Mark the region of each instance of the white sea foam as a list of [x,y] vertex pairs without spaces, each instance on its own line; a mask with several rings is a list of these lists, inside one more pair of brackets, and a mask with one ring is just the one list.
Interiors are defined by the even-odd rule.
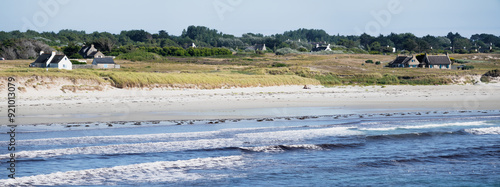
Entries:
[[283,152],[287,150],[288,149],[294,149],[292,148],[311,150],[323,150],[325,149],[321,147],[316,145],[310,144],[302,144],[300,145],[292,145],[272,146],[268,146],[248,147],[240,147],[240,149],[257,152]]
[[484,121],[476,121],[474,122],[462,122],[452,123],[434,124],[430,124],[414,126],[402,126],[398,128],[407,129],[418,129],[437,128],[441,127],[460,126],[479,126],[490,125]]
[[39,139],[25,140],[19,140],[18,143],[25,145],[60,145],[83,144],[111,143],[119,143],[140,142],[163,141],[179,138],[206,138],[213,137],[220,133],[220,131],[209,131],[205,132],[201,132],[179,133],[170,133],[154,134],[132,135],[103,136],[92,136],[80,137],[58,138]]
[[479,126],[490,125],[484,121],[478,121],[476,122],[462,122],[452,123],[434,124],[430,124],[411,126],[402,126],[384,127],[364,128],[359,128],[359,130],[366,131],[390,131],[400,129],[420,129],[437,128],[442,127],[461,126]]
[[363,134],[362,132],[349,129],[353,127],[333,127],[331,128],[312,129],[302,130],[297,130],[279,131],[271,132],[249,133],[238,134],[234,136],[243,141],[257,142],[280,141],[294,141],[308,139],[330,136],[342,136],[359,135]]
[[202,179],[216,180],[229,177],[229,175],[219,174],[204,174],[187,172],[191,170],[220,169],[234,169],[245,165],[242,156],[229,156],[227,157],[203,158],[187,160],[171,161],[166,161],[119,166],[108,168],[103,168],[53,173],[49,174],[24,177],[20,177],[15,179],[10,179],[0,180],[1,186],[37,186],[41,185],[45,186],[64,185],[111,185],[130,184],[153,183],[171,182],[190,181]]
[[[154,142],[110,145],[96,146],[77,147],[58,149],[22,151],[16,153],[16,158],[43,158],[82,154],[90,155],[121,154],[129,154],[152,153],[175,151],[195,150],[204,149],[214,149],[232,147],[241,147],[246,144],[275,142],[280,141],[296,141],[321,137],[332,136],[339,136],[358,135],[363,134],[359,131],[349,130],[350,127],[334,127],[332,128],[328,128],[301,130],[293,130],[266,132],[248,133],[236,134],[231,138],[211,138],[194,140],[163,142]],[[10,158],[10,154],[0,155],[0,159],[6,159]],[[115,140],[120,140],[129,136],[122,136]],[[93,139],[86,139],[84,140],[88,142]],[[114,137],[108,137],[110,141]],[[135,137],[135,138],[139,138],[143,135]]]
[[500,127],[491,127],[489,128],[480,128],[466,129],[465,131],[472,134],[479,135],[496,134],[500,134]]
[[359,130],[366,131],[390,131],[395,130],[399,127],[381,127],[379,128],[359,128]]
[[[101,146],[78,147],[61,149],[40,150],[32,151],[21,151],[16,153],[16,158],[27,158],[50,157],[54,157],[66,155],[85,154],[95,154],[99,155],[108,154],[123,154],[146,153],[189,150],[204,149],[211,149],[227,147],[237,147],[243,145],[243,142],[228,138],[226,139],[207,139],[187,141],[163,142],[148,143],[128,144],[124,144]],[[6,159],[10,158],[10,154],[0,155],[0,159]]]
[[[153,142],[152,141],[156,142],[174,140],[183,138],[183,140],[192,139],[209,138],[214,137],[220,134],[230,133],[242,131],[249,131],[269,129],[275,129],[278,127],[262,127],[260,128],[244,128],[228,129],[224,129],[217,131],[194,132],[184,133],[169,133],[153,134],[131,135],[102,136],[71,137],[65,138],[54,138],[40,139],[22,140],[18,140],[19,143],[23,145],[63,145],[86,144],[111,143]],[[0,143],[6,143],[9,143],[5,141],[0,141]]]

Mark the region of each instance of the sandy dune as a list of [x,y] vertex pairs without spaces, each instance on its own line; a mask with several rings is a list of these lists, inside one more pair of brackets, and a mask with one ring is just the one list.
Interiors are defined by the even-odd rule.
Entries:
[[[160,88],[154,89],[117,89],[109,86],[102,91],[89,91],[63,92],[58,87],[18,92],[16,112],[17,124],[57,123],[74,122],[115,121],[179,120],[186,119],[208,119],[262,117],[279,117],[302,114],[295,112],[284,112],[287,108],[304,107],[329,107],[340,110],[364,112],[405,111],[420,111],[443,110],[451,111],[462,110],[500,110],[500,84],[481,84],[477,85],[419,86],[369,86],[365,87],[353,86],[344,86],[328,88],[313,85],[311,89],[306,90],[301,86],[288,86],[203,90],[191,89],[187,90]],[[280,110],[258,110],[266,108],[280,108]],[[1,105],[0,110],[6,112],[6,105]],[[1,94],[7,96],[5,89]],[[3,121],[7,121],[7,117],[3,117]]]

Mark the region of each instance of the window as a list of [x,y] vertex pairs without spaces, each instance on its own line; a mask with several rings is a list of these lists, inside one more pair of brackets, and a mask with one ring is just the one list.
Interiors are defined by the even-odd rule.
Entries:
[[108,65],[106,64],[102,65],[105,67],[103,68],[108,68]]
[[63,68],[66,68],[66,66],[67,65],[63,64]]

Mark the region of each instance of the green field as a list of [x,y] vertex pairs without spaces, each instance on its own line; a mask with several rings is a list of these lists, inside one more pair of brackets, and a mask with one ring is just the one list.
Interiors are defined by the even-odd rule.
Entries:
[[[158,60],[142,61],[116,60],[116,63],[121,65],[121,69],[104,70],[96,69],[76,69],[71,71],[52,69],[47,70],[27,67],[33,60],[13,60],[1,61],[0,70],[0,77],[16,76],[28,79],[33,77],[64,78],[71,80],[90,80],[102,83],[109,83],[117,88],[140,87],[163,87],[196,88],[210,89],[216,88],[291,85],[316,85],[321,84],[326,86],[341,85],[391,85],[398,84],[421,85],[452,84],[452,79],[472,75],[484,75],[488,70],[500,69],[500,54],[482,54],[450,55],[450,56],[476,68],[469,70],[444,70],[413,68],[388,68],[384,66],[395,58],[395,55],[346,54],[324,55],[291,55],[279,56],[272,54],[264,54],[262,55],[236,55],[224,57],[170,57]],[[380,61],[380,65],[363,63],[367,60]]]

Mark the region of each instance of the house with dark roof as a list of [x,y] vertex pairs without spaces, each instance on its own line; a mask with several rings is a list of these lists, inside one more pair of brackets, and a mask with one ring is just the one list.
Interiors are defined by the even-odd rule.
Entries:
[[449,54],[443,55],[429,55],[426,53],[422,61],[421,62],[421,66],[425,68],[442,69],[451,69],[452,62],[451,61],[448,55]]
[[94,58],[92,64],[95,68],[107,69],[120,68],[120,66],[116,64],[115,63],[113,59],[114,58]]
[[247,47],[246,50],[253,50],[266,51],[267,49],[265,44],[256,44],[253,46]]
[[326,45],[322,45],[318,43],[317,43],[315,47],[312,48],[311,52],[326,51],[332,51],[330,47],[330,44],[328,44],[325,46]]
[[266,51],[267,49],[265,44],[257,44],[254,46],[255,50]]
[[80,49],[79,54],[84,58],[103,58],[104,56],[104,54],[96,49],[92,43],[91,46],[85,46],[85,45]]
[[56,52],[54,51],[51,53],[45,53],[41,51],[40,55],[34,62],[29,65],[30,67],[47,68],[56,68],[61,69],[72,70],[72,64],[70,60],[68,59],[66,55],[56,55]]
[[411,55],[413,56],[397,56],[395,60],[389,63],[389,67],[413,68],[415,68],[419,67],[420,63],[415,56]]

